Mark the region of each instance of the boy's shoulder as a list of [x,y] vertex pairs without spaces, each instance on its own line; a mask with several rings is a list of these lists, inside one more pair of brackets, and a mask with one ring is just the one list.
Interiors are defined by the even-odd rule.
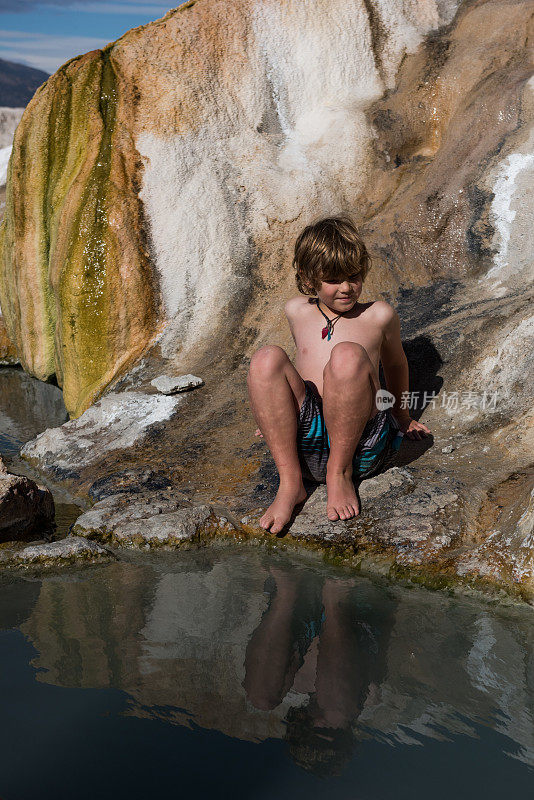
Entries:
[[381,325],[387,325],[398,316],[395,308],[391,304],[384,300],[377,300],[372,303],[370,307],[373,311],[377,319]]
[[309,308],[312,305],[309,302],[308,296],[298,295],[291,298],[286,302],[284,306],[284,310],[287,316],[290,316],[307,307]]

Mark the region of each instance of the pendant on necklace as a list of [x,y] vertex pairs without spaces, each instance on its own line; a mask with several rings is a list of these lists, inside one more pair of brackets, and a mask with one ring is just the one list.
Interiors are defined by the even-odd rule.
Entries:
[[328,339],[329,341],[330,337],[328,326],[325,326],[322,330],[322,339],[324,339],[327,335],[328,333]]

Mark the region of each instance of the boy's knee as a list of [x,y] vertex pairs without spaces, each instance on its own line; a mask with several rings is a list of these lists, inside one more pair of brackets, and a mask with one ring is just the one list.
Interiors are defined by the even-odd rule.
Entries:
[[276,345],[266,345],[255,352],[250,360],[249,374],[263,374],[276,372],[277,370],[281,369],[288,357],[284,349]]
[[345,375],[349,372],[356,372],[360,370],[368,368],[371,363],[366,349],[361,345],[357,343],[344,341],[335,345],[332,349],[329,360],[325,366],[324,372],[331,371]]

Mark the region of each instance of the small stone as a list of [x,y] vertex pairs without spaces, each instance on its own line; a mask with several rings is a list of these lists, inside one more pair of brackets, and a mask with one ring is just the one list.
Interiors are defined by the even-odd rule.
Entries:
[[450,453],[455,449],[453,445],[452,444],[444,447],[441,450],[442,453]]
[[191,374],[176,376],[161,375],[151,381],[151,385],[155,387],[159,392],[166,395],[170,395],[189,390],[203,385],[204,381],[200,378]]

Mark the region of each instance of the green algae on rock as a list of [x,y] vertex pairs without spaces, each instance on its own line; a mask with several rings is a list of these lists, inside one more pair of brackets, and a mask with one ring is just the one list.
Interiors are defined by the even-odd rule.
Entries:
[[9,336],[13,339],[25,369],[43,380],[55,375],[63,389],[66,407],[73,417],[82,413],[116,374],[140,355],[156,331],[157,304],[145,246],[142,214],[132,187],[134,169],[127,165],[138,158],[129,138],[115,132],[117,97],[115,74],[108,50],[94,51],[67,63],[41,87],[29,105],[16,132],[8,176],[5,218],[1,243],[0,298]]

